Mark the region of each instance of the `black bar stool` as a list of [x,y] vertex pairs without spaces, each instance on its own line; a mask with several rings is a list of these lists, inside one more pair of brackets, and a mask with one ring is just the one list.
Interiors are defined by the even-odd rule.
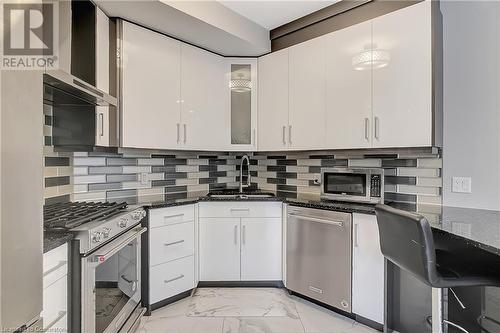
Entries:
[[393,208],[386,205],[377,205],[375,208],[379,230],[381,251],[386,258],[400,268],[408,272],[419,280],[432,288],[432,316],[427,317],[432,327],[432,333],[443,333],[443,324],[453,326],[462,331],[468,333],[463,327],[442,318],[442,288],[449,288],[461,306],[465,308],[451,288],[455,287],[478,286],[500,286],[500,261],[497,256],[469,245],[462,240],[450,240],[450,236],[444,237],[434,234],[426,218],[420,215]]

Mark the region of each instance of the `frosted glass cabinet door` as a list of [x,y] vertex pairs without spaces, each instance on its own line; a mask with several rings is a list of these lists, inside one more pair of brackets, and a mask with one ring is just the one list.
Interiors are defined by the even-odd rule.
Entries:
[[130,23],[123,21],[122,62],[122,89],[121,96],[122,132],[122,147],[169,149],[177,148],[178,137],[177,126],[180,122],[180,42]]
[[288,48],[259,58],[258,67],[259,76],[258,117],[258,127],[259,149],[265,151],[282,150],[288,148],[288,100],[289,96],[288,91]]
[[215,150],[222,149],[229,141],[230,135],[229,131],[231,118],[229,112],[229,92],[227,88],[225,74],[226,67],[224,58],[204,50],[182,43],[181,51],[182,66],[181,93],[182,116],[181,141],[182,145],[190,149],[209,150]]
[[289,116],[288,141],[292,149],[320,149],[324,147],[325,141],[325,41],[326,39],[319,37],[297,45],[290,47],[289,52]]
[[362,56],[371,45],[371,22],[367,21],[329,34],[325,36],[326,42],[326,148],[335,149],[369,148],[371,144],[371,136],[370,125],[372,120],[371,105],[371,66],[359,66]]
[[373,19],[373,42],[377,49],[387,51],[391,57],[386,67],[380,68],[373,68],[373,111],[374,121],[373,128],[374,132],[373,147],[401,147],[428,146],[432,145],[432,89],[431,36],[431,1],[425,1]]

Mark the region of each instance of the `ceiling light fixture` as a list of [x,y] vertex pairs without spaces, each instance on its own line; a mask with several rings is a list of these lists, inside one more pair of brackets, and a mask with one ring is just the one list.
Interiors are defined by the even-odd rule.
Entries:
[[377,44],[369,44],[365,46],[363,51],[353,57],[352,64],[355,70],[368,70],[372,68],[375,69],[386,67],[390,61],[390,54],[387,50],[377,49]]

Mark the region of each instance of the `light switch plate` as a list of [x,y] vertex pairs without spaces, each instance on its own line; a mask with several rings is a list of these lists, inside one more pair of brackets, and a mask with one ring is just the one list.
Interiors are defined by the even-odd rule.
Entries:
[[452,192],[461,193],[471,193],[471,178],[469,177],[452,177]]

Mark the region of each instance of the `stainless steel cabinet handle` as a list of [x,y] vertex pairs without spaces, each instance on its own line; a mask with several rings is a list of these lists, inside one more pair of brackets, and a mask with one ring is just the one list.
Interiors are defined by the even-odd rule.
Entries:
[[184,242],[186,241],[184,240],[181,240],[177,241],[169,243],[164,243],[164,246],[170,246],[183,243]]
[[289,144],[292,144],[292,125],[289,125],[289,140],[288,138]]
[[185,276],[182,274],[174,278],[168,280],[164,280],[164,283],[169,283],[183,278]]
[[374,136],[378,141],[379,139],[379,129],[380,131],[379,126],[380,128],[379,123],[379,119],[380,118],[376,117],[374,119]]
[[104,115],[103,113],[99,113],[100,130],[100,136],[102,137],[104,134]]
[[184,144],[186,144],[187,140],[187,125],[185,124],[183,124],[184,132]]
[[359,225],[355,223],[354,226],[354,247],[358,247],[359,246],[358,241],[358,237]]
[[165,216],[163,217],[164,221],[164,223],[167,223],[168,221],[168,219],[178,217],[182,217],[185,215],[182,213],[180,214]]
[[243,246],[246,242],[246,225],[243,225],[242,228],[242,240]]
[[43,328],[43,332],[50,332],[52,327],[60,320],[65,316],[67,312],[65,311],[59,311],[58,315],[53,321],[46,325],[44,329]]
[[344,226],[344,223],[342,221],[328,220],[314,217],[301,215],[296,214],[292,213],[290,213],[289,212],[288,217],[293,218],[295,218],[307,221],[314,222],[323,223],[337,226],[342,227]]
[[286,145],[287,144],[286,139],[286,126],[283,126],[282,131],[282,139],[283,145]]
[[234,244],[237,245],[237,225],[235,225],[234,228]]
[[68,262],[64,260],[63,261],[59,261],[59,263],[57,265],[45,272],[43,274],[44,277],[57,270],[65,265],[67,265]]
[[233,212],[248,212],[251,210],[248,208],[231,208],[230,211]]
[[128,283],[131,283],[138,282],[138,280],[133,280],[128,278],[124,275],[121,275],[121,278]]
[[180,123],[177,123],[177,143],[180,143]]
[[364,124],[365,128],[364,129],[365,138],[368,142],[369,140],[369,118],[365,118],[364,120]]

